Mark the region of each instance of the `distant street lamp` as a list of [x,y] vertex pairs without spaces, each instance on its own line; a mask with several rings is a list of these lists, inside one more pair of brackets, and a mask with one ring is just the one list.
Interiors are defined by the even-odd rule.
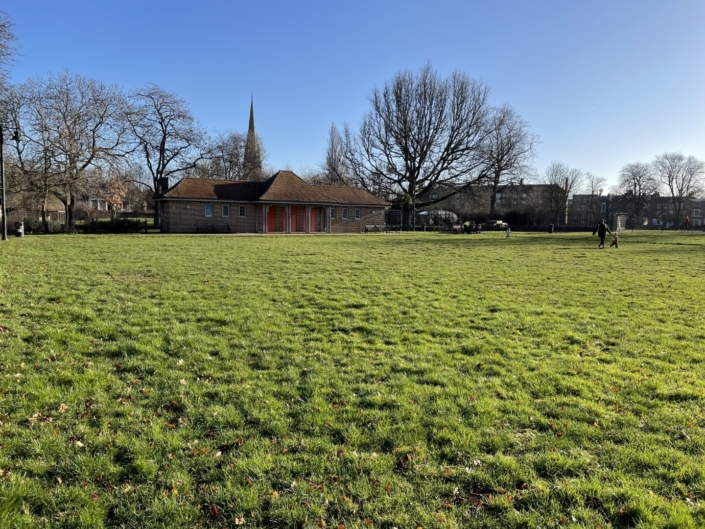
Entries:
[[[2,124],[0,122],[0,184],[2,188],[1,200],[2,200],[1,208],[2,222],[2,241],[6,241],[8,239],[7,234],[7,222],[6,199],[6,186],[4,168],[4,133]],[[18,131],[15,131],[12,137],[13,141],[19,141]]]

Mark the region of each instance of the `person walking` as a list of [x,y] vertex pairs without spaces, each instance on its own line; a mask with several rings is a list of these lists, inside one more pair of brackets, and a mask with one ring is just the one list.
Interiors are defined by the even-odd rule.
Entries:
[[612,235],[612,242],[610,246],[610,248],[613,247],[618,248],[619,240],[619,236],[618,232],[614,232]]
[[510,227],[507,227],[506,232],[506,238],[509,239],[511,235],[511,231]]
[[601,219],[599,224],[598,224],[593,232],[593,237],[597,233],[600,238],[600,243],[597,248],[604,248],[606,233],[612,233],[608,226],[607,226],[604,220],[605,219]]

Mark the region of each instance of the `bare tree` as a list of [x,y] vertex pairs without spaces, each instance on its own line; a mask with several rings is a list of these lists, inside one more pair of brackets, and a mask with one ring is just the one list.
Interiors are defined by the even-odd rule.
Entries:
[[605,178],[596,176],[592,173],[589,172],[585,173],[584,183],[589,197],[587,219],[588,224],[596,222],[598,213],[598,208],[601,203],[601,198],[603,194],[604,188],[607,182]]
[[551,214],[555,216],[557,224],[560,225],[562,218],[567,224],[567,210],[568,200],[571,195],[577,192],[582,188],[584,181],[584,175],[582,171],[578,169],[574,169],[561,162],[553,161],[546,169],[541,182],[550,186],[545,195],[546,200],[545,207]]
[[345,157],[344,141],[335,124],[332,124],[330,129],[325,161],[322,167],[325,182],[320,182],[330,185],[341,185],[346,186],[350,185],[349,171]]
[[6,12],[0,11],[0,89],[6,86],[9,75],[7,68],[14,60],[17,50],[14,44],[16,37],[13,31],[13,25]]
[[[372,191],[383,194],[393,193],[401,197],[404,210],[404,221],[408,225],[409,213],[419,207],[425,207],[441,201],[472,184],[480,182],[488,177],[490,169],[482,155],[482,147],[487,135],[488,97],[489,89],[484,83],[472,80],[465,74],[456,72],[446,79],[441,78],[428,64],[416,74],[409,71],[399,73],[381,89],[375,88],[369,98],[372,108],[363,118],[358,134],[353,134],[347,126],[344,134],[347,159],[354,181]],[[432,188],[445,189],[434,199],[417,200]]]
[[[139,156],[144,163],[151,178],[151,187],[156,198],[168,188],[169,178],[194,169],[200,161],[209,158],[209,152],[206,146],[206,134],[197,124],[185,102],[176,96],[155,85],[148,85],[147,87],[137,90],[131,94],[132,107],[127,117],[134,140],[136,144],[134,153]],[[160,227],[160,214],[158,206],[154,213],[154,227]]]
[[209,165],[213,176],[217,178],[239,180],[243,178],[244,153],[246,140],[246,135],[236,132],[229,131],[223,134],[219,132],[211,149],[212,155]]
[[483,153],[486,158],[486,165],[492,168],[490,182],[492,189],[490,200],[490,215],[495,216],[496,210],[497,194],[503,192],[507,186],[519,180],[520,176],[524,171],[528,162],[535,154],[534,150],[538,140],[537,136],[529,132],[529,124],[519,116],[511,106],[506,105],[492,109],[488,122],[488,135],[483,145]]
[[109,164],[116,157],[122,155],[126,140],[127,128],[123,119],[127,100],[119,89],[69,72],[51,76],[46,79],[36,78],[10,90],[6,101],[7,115],[12,123],[20,132],[18,140],[14,144],[16,162],[23,173],[28,187],[43,196],[45,204],[49,193],[53,193],[63,202],[67,212],[67,230],[73,229],[75,221],[74,215],[77,198],[85,189],[89,174],[91,169]]
[[657,192],[659,187],[659,183],[654,173],[653,166],[647,163],[642,163],[638,162],[629,164],[623,167],[620,173],[618,184],[618,189],[623,199],[630,207],[631,213],[636,220],[640,220],[645,211],[647,203],[647,198]]
[[705,175],[705,163],[692,156],[687,157],[680,153],[673,152],[664,154],[656,157],[652,164],[655,173],[662,184],[667,187],[670,194],[677,226],[680,227],[683,217],[686,201],[700,191]]

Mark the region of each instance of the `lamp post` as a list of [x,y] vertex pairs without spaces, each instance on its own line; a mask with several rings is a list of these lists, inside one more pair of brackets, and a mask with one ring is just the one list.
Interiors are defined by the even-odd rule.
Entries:
[[[8,239],[7,234],[7,221],[6,198],[6,187],[4,167],[4,131],[3,126],[0,122],[0,184],[2,188],[1,198],[2,202],[1,206],[2,224],[2,241],[6,241]],[[13,140],[18,141],[18,132],[15,132],[12,137]]]

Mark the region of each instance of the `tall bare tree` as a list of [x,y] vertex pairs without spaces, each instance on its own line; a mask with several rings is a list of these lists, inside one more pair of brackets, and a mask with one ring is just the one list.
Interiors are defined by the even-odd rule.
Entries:
[[10,90],[7,100],[8,116],[20,133],[18,141],[14,142],[15,159],[26,179],[28,186],[46,197],[52,192],[63,202],[67,212],[66,229],[73,229],[75,221],[74,213],[77,200],[86,187],[90,171],[94,168],[110,164],[114,158],[122,155],[126,144],[127,128],[124,118],[127,100],[119,88],[67,72],[45,78],[34,78],[21,85]]
[[326,183],[330,185],[341,185],[346,186],[350,184],[349,172],[345,156],[344,139],[333,122],[330,129],[325,161],[322,168]]
[[561,162],[554,161],[550,163],[541,179],[541,183],[550,185],[546,194],[546,202],[545,207],[555,216],[557,225],[560,225],[562,218],[564,223],[567,223],[567,210],[568,200],[571,195],[578,192],[582,187],[584,183],[584,174],[581,170],[572,168]]
[[[463,73],[455,72],[448,79],[441,78],[428,64],[416,74],[406,71],[399,73],[381,89],[375,88],[369,97],[371,111],[363,117],[359,132],[355,135],[346,125],[345,138],[346,156],[354,181],[374,192],[393,193],[402,198],[405,224],[408,224],[410,210],[440,202],[470,185],[486,180],[491,172],[482,153],[483,143],[487,136],[488,99],[489,89],[484,83],[473,80]],[[442,189],[435,199],[417,200],[428,190],[434,188]]]
[[7,13],[0,11],[0,90],[6,86],[9,75],[7,68],[14,60],[17,50],[15,45],[16,37],[13,31],[13,25]]
[[659,180],[668,190],[670,194],[677,226],[680,227],[683,220],[685,207],[688,198],[692,197],[702,189],[703,180],[705,176],[705,163],[692,156],[685,157],[682,153],[672,152],[657,156],[652,163],[653,168]]
[[488,135],[483,145],[483,153],[486,158],[486,163],[491,169],[490,184],[492,188],[490,200],[490,215],[494,216],[496,212],[497,195],[502,192],[509,185],[517,181],[526,168],[527,163],[534,155],[538,137],[529,131],[529,124],[519,116],[511,106],[505,105],[504,106],[492,109],[488,122]]
[[[131,97],[132,107],[127,117],[136,146],[134,152],[145,165],[151,178],[151,188],[156,198],[168,188],[169,178],[194,169],[200,161],[209,158],[206,132],[199,127],[187,106],[185,101],[153,84],[132,92]],[[157,206],[154,213],[154,227],[160,227],[160,212]]]
[[647,163],[638,162],[625,165],[620,172],[618,184],[618,188],[624,201],[630,206],[631,213],[636,220],[640,220],[644,214],[647,204],[647,198],[654,194],[659,188],[659,182],[654,173],[653,166]]
[[601,198],[603,194],[604,188],[607,182],[605,178],[597,176],[590,172],[585,173],[584,182],[586,190],[589,195],[588,210],[588,223],[596,222],[599,213],[598,209],[601,203]]

